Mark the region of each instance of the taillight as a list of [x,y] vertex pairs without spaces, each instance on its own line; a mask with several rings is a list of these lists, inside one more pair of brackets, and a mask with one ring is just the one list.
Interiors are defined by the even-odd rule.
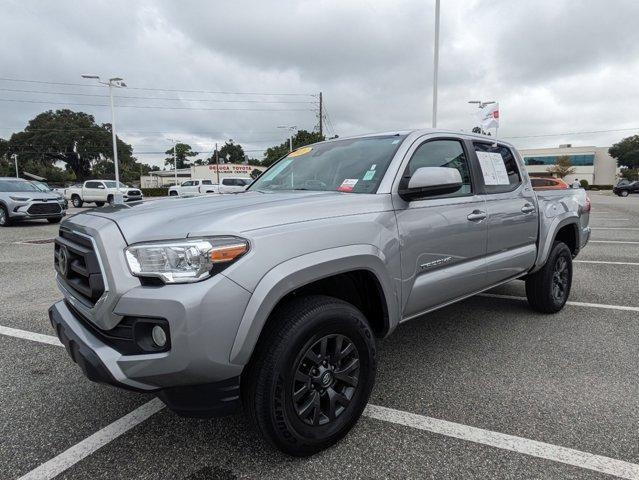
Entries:
[[590,212],[591,210],[591,201],[589,197],[587,196],[586,195],[586,200],[584,208],[585,213],[586,212]]

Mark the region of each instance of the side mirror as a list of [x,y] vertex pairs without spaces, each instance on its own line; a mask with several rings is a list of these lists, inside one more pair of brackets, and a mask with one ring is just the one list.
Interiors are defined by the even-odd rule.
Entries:
[[404,177],[400,183],[399,194],[404,200],[409,201],[430,196],[440,195],[453,193],[459,190],[463,184],[461,176],[458,170],[454,168],[442,167],[420,167],[409,177]]

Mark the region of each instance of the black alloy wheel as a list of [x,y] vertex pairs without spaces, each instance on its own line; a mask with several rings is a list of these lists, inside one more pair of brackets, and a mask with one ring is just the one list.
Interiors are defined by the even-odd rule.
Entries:
[[346,336],[339,334],[331,334],[323,337],[312,344],[300,356],[293,379],[292,397],[295,410],[300,419],[306,424],[315,426],[325,425],[339,417],[346,409],[350,403],[359,381],[360,366],[359,355],[355,344]]
[[554,300],[558,303],[564,302],[568,289],[569,278],[568,261],[565,256],[560,256],[556,259],[552,279],[552,293]]

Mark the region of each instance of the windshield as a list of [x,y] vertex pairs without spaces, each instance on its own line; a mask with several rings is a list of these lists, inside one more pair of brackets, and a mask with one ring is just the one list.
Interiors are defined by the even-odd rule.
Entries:
[[[107,188],[116,188],[116,182],[114,181],[104,181],[104,185],[105,184]],[[119,184],[121,189],[122,188],[128,188],[127,185],[126,185],[121,182]]]
[[46,184],[39,182],[32,182],[38,190],[44,192],[48,192],[52,190],[52,189],[47,186]]
[[297,149],[276,163],[253,183],[248,189],[265,191],[286,190],[337,191],[355,193],[374,193],[378,186],[390,162],[405,136],[390,135],[341,140],[317,144]]
[[35,192],[39,191],[32,183],[24,181],[16,180],[0,180],[0,192]]

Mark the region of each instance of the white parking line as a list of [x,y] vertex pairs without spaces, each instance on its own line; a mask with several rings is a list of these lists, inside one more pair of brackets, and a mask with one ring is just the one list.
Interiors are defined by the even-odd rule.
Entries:
[[121,418],[110,424],[48,461],[18,479],[21,480],[48,480],[53,478],[88,456],[97,450],[125,433],[132,428],[141,423],[165,407],[159,399],[155,398]]
[[620,244],[639,244],[639,241],[624,241],[604,240],[590,240],[589,243],[601,243]]
[[[639,307],[615,305],[593,303],[581,302],[570,301],[566,302],[567,305],[584,307],[595,308],[618,310],[629,311],[634,311],[639,312]],[[507,295],[486,293],[482,293],[477,295],[483,297],[505,299],[521,301],[527,301],[526,297]]]
[[591,230],[628,230],[635,231],[639,230],[639,227],[591,227]]
[[0,326],[0,334],[39,342],[57,346],[62,346],[58,338],[54,336],[46,335],[8,327]]
[[578,260],[573,260],[573,263],[599,264],[621,265],[638,266],[639,266],[639,262],[622,262],[610,261]]
[[364,413],[368,417],[464,440],[566,464],[627,479],[639,480],[639,465],[619,460],[533,440],[474,427],[375,405],[368,405]]

